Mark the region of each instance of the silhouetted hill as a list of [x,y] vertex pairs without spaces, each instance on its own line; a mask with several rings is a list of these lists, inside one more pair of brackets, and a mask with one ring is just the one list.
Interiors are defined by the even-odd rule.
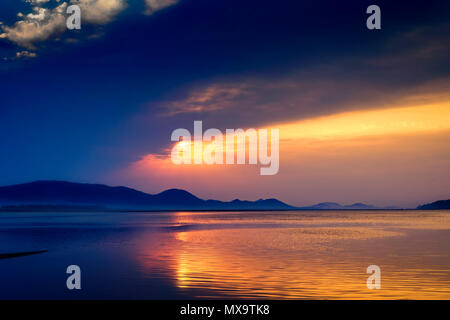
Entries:
[[369,205],[362,203],[355,203],[351,205],[344,206],[346,210],[347,209],[364,210],[377,209],[377,207],[370,205]]
[[365,204],[363,203],[355,203],[351,205],[342,205],[338,203],[330,202],[323,202],[315,205],[303,207],[298,208],[298,209],[305,210],[368,210],[381,209],[374,206]]
[[56,211],[60,208],[65,211],[72,210],[86,210],[92,208],[99,210],[105,209],[126,210],[286,210],[295,208],[274,199],[251,201],[242,201],[237,199],[230,202],[226,202],[215,200],[203,200],[184,190],[174,189],[167,190],[155,195],[149,194],[126,187],[114,187],[98,184],[87,184],[58,181],[37,181],[30,183],[0,187],[0,206],[4,206],[2,211],[41,211],[45,210]]
[[439,210],[450,209],[450,199],[446,200],[442,200],[436,201],[431,203],[418,206],[417,209],[422,210]]

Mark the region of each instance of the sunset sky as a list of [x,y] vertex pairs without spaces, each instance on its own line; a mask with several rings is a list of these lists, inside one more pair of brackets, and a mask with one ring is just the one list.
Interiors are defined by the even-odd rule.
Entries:
[[[169,188],[183,188],[202,198],[251,200],[274,197],[293,205],[307,205],[327,201],[348,204],[362,202],[380,206],[414,207],[421,203],[450,198],[450,1],[358,1],[170,0],[79,0],[82,11],[82,30],[66,30],[64,13],[70,0],[0,1],[0,149],[0,186],[37,180],[62,180],[130,186],[153,194]],[[204,129],[277,128],[280,132],[280,170],[275,176],[261,176],[257,165],[174,165],[170,160],[171,132],[179,127],[193,131],[194,120],[202,120]],[[368,30],[366,8],[373,3],[381,7],[382,30]]]

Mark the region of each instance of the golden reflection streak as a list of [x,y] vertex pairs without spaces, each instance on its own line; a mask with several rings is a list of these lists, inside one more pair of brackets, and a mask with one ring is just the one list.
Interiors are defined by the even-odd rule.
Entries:
[[[431,270],[418,268],[412,269],[407,266],[399,272],[383,275],[383,291],[367,290],[365,282],[366,276],[364,268],[368,262],[351,260],[345,261],[325,261],[313,254],[305,257],[300,251],[308,250],[305,245],[312,245],[316,251],[327,251],[326,243],[332,239],[361,239],[395,236],[396,234],[382,231],[374,232],[368,229],[354,230],[346,230],[321,229],[311,230],[303,234],[297,230],[285,230],[287,239],[280,239],[272,229],[258,229],[181,232],[176,234],[177,239],[186,242],[190,249],[178,252],[176,274],[177,287],[185,289],[207,289],[216,291],[209,297],[230,296],[242,298],[266,298],[299,299],[311,297],[322,299],[332,298],[336,299],[375,299],[392,298],[417,299],[450,298],[450,293],[446,295],[442,293],[442,285],[439,281],[439,273],[444,270],[434,270],[438,281],[428,278],[421,279],[421,283],[426,285],[426,290],[416,290],[414,280],[419,274],[426,275]],[[271,248],[272,254],[267,257],[257,253],[262,247]],[[286,252],[295,248],[290,254],[298,254],[297,258]],[[311,236],[319,245],[310,243]],[[323,240],[323,234],[328,238]],[[383,266],[392,269],[398,268]],[[243,248],[245,252],[239,252]]]
[[[449,280],[448,256],[437,251],[417,252],[417,244],[423,245],[423,238],[408,238],[407,243],[410,247],[392,247],[391,240],[403,238],[411,229],[422,230],[450,230],[450,214],[443,212],[431,213],[418,211],[411,214],[389,212],[378,214],[363,212],[352,213],[330,212],[324,216],[289,214],[278,215],[270,213],[249,214],[199,213],[180,212],[175,214],[172,221],[173,227],[196,226],[196,228],[161,235],[155,235],[143,242],[148,244],[138,256],[147,258],[141,261],[151,275],[156,270],[168,270],[177,287],[188,292],[193,289],[195,297],[216,297],[303,299],[303,298],[329,299],[450,299]],[[365,283],[367,276],[364,269],[375,261],[382,266],[382,290],[367,290]],[[246,224],[273,223],[277,221],[283,223],[285,228],[267,228],[261,224],[258,228],[246,228]],[[223,225],[219,229],[201,230],[217,223]],[[302,223],[310,227],[289,226],[293,223]],[[433,260],[427,262],[423,258],[431,255]],[[374,240],[383,241],[374,246]],[[446,251],[444,242],[440,250]],[[371,241],[369,246],[365,245],[366,241]],[[257,215],[262,215],[258,221]],[[155,239],[161,239],[159,244]]]

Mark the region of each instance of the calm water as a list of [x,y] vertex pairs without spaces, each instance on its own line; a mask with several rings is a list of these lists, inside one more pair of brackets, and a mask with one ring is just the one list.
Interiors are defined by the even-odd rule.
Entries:
[[[173,299],[202,298],[349,299],[450,299],[450,211],[368,211],[348,212],[338,211],[316,212],[293,212],[123,213],[0,213],[0,253],[40,250],[49,252],[32,256],[0,260],[0,299],[112,299]],[[66,289],[66,267],[73,264],[80,265],[82,272],[82,291],[70,291]],[[366,268],[373,263],[381,268],[381,290],[369,290],[366,286]]]

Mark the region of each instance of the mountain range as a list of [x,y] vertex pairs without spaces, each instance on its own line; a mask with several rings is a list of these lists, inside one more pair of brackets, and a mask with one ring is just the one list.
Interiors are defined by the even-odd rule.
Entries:
[[203,200],[184,190],[176,189],[170,189],[157,194],[149,194],[123,186],[115,187],[98,184],[88,184],[59,181],[36,181],[29,183],[0,187],[0,205],[3,211],[47,211],[96,210],[147,210],[151,211],[164,210],[291,210],[296,208],[275,199],[260,199],[256,201],[243,201],[238,199],[228,202],[213,200]]
[[310,210],[369,210],[380,209],[380,208],[362,203],[355,203],[351,205],[342,205],[338,203],[332,202],[323,202],[311,206],[301,207],[297,208],[299,209]]
[[[402,209],[397,207],[377,207],[361,203],[356,203],[349,205],[343,205],[333,202],[323,202],[311,206],[297,207],[292,206],[273,198],[269,199],[260,199],[256,201],[245,201],[237,199],[228,202],[216,200],[204,200],[184,190],[178,189],[170,189],[157,194],[150,194],[122,186],[114,187],[101,184],[90,184],[59,181],[36,181],[34,182],[0,187],[0,211],[70,211],[79,210],[90,211],[113,210],[134,211],[187,210],[323,210],[365,210],[388,209]],[[450,209],[450,199],[422,205],[416,208],[421,210]]]

